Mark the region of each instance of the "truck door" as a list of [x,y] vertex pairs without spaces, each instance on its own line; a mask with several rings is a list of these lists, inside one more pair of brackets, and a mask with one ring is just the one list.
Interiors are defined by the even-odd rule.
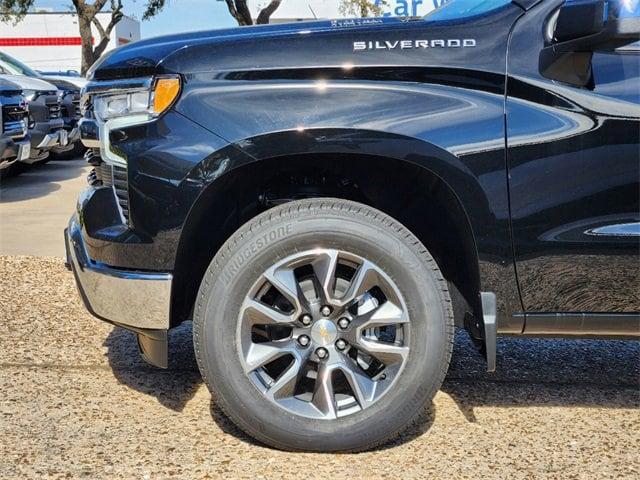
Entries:
[[[551,65],[544,49],[558,40],[559,9],[565,2],[552,0],[538,5],[524,15],[514,27],[508,55],[507,118],[507,153],[514,252],[521,296],[526,313],[525,333],[546,333],[530,331],[529,314],[578,313],[564,317],[578,323],[598,312],[606,312],[601,321],[615,320],[617,313],[640,311],[640,220],[639,216],[640,114],[640,44],[630,40],[622,47],[595,47],[586,52],[568,54]],[[640,9],[637,2],[620,0],[617,7]],[[589,25],[576,26],[588,32]],[[580,17],[575,14],[571,28]],[[562,316],[553,315],[556,324]]]

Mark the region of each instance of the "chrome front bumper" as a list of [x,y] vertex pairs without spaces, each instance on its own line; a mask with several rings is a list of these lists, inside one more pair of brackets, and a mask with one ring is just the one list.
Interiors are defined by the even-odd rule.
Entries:
[[65,232],[67,255],[67,262],[74,272],[77,284],[87,309],[99,318],[133,330],[168,330],[170,326],[170,302],[172,275],[168,273],[155,273],[120,270],[95,262],[88,257],[77,216],[73,215]]
[[80,140],[80,131],[78,127],[74,127],[71,131],[68,132],[68,142],[69,144],[74,143],[79,140]]
[[19,146],[17,160],[20,161],[25,161],[30,157],[31,151],[31,146],[29,140],[19,143]]
[[69,142],[68,136],[68,132],[64,129],[60,129],[60,130],[47,134],[37,146],[36,149],[44,149],[51,148],[57,146],[66,146]]

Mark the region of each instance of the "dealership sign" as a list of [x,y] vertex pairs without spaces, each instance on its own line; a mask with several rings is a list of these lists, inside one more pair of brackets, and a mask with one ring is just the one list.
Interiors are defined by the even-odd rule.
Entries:
[[[345,18],[345,14],[340,11],[341,2],[337,0],[284,0],[271,17],[272,21],[289,21],[315,19],[332,19]],[[451,0],[370,0],[373,4],[377,5],[382,11],[381,15],[386,17],[395,16],[423,16]],[[271,0],[249,0],[248,5],[253,17],[257,17],[260,10],[269,4]],[[346,16],[353,17],[352,13]]]
[[450,0],[375,0],[375,4],[380,7],[385,17],[394,16],[422,16],[439,7]]

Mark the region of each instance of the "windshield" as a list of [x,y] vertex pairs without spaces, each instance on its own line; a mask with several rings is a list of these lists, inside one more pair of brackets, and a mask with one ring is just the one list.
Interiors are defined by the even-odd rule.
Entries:
[[22,75],[32,77],[40,77],[40,75],[32,69],[24,64],[6,54],[0,52],[0,72],[6,74],[18,75]]
[[624,19],[625,18],[635,18],[640,17],[640,0],[611,0],[605,3],[605,19],[607,19],[610,13],[612,17]]
[[500,8],[511,3],[511,0],[450,0],[435,10],[423,17],[428,20],[452,20],[470,17],[486,13]]

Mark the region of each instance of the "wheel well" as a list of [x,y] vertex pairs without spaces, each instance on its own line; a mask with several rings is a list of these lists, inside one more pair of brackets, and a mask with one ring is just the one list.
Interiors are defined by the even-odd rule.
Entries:
[[172,298],[172,326],[190,317],[195,298],[203,275],[216,252],[239,227],[263,211],[278,204],[297,199],[315,197],[335,197],[357,201],[381,210],[401,222],[418,237],[434,257],[450,286],[457,326],[462,326],[466,312],[480,316],[478,259],[472,231],[465,213],[459,201],[449,186],[435,174],[418,166],[403,161],[376,156],[315,154],[273,158],[239,167],[217,180],[202,193],[192,208],[182,233],[175,264]]

